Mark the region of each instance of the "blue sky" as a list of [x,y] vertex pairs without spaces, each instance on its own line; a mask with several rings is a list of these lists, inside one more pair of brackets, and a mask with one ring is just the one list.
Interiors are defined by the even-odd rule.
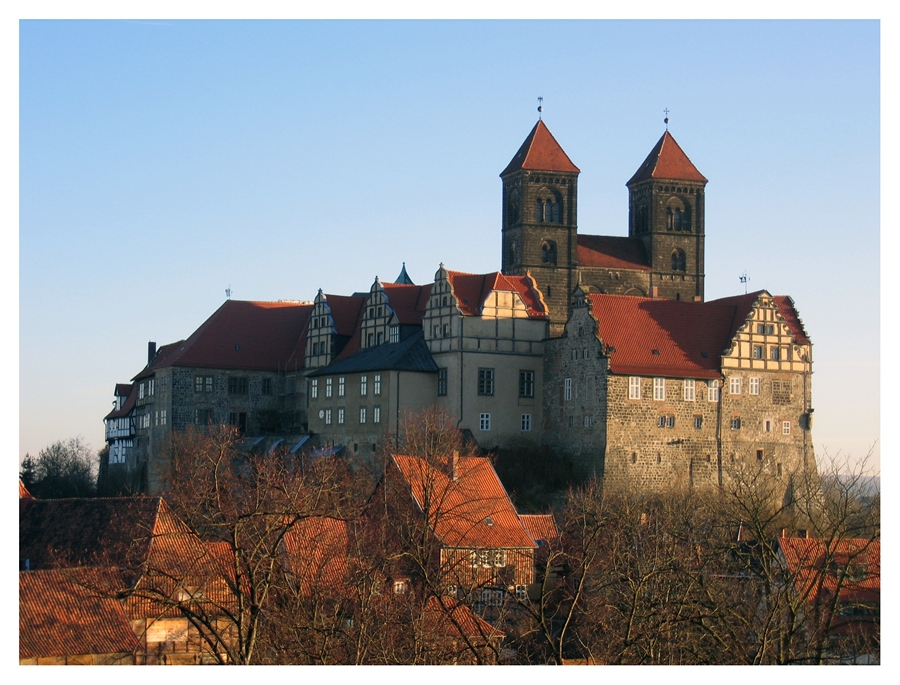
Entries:
[[99,449],[115,382],[127,382],[145,364],[147,340],[163,344],[187,337],[222,303],[228,286],[238,300],[312,299],[318,289],[343,294],[368,289],[376,276],[392,281],[404,262],[416,283],[430,282],[440,262],[457,271],[484,272],[500,269],[500,173],[537,120],[537,96],[544,96],[544,121],[580,170],[579,232],[627,235],[627,181],[663,132],[663,108],[670,109],[670,131],[707,179],[706,299],[744,292],[738,276],[748,273],[749,287],[792,296],[814,345],[814,439],[817,451],[862,457],[879,438],[880,40],[876,21],[147,21],[24,21],[19,29],[19,456],[77,434]]

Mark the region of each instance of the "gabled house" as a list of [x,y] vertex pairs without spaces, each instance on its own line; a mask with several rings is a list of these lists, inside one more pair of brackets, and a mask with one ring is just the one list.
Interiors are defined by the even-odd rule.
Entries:
[[[107,614],[118,616],[107,600],[113,599],[119,604],[139,647],[132,651],[136,663],[213,663],[222,653],[217,638],[227,634],[228,619],[224,618],[232,600],[227,588],[225,571],[203,544],[174,514],[162,498],[100,498],[51,500],[19,499],[19,562],[21,583],[48,598],[56,598],[57,604],[43,608],[51,616],[63,615],[69,603],[88,598]],[[203,627],[204,621],[217,627],[216,636]],[[121,650],[94,652],[101,655],[120,654]],[[66,655],[84,656],[66,647]],[[58,590],[45,590],[58,579]],[[34,581],[23,576],[41,574]],[[20,603],[28,597],[22,594]]]
[[[422,555],[417,564],[431,569],[432,590],[451,596],[476,597],[476,605],[501,606],[510,592],[520,599],[526,599],[528,586],[535,582],[534,553],[538,546],[515,509],[489,460],[484,457],[454,455],[433,460],[411,455],[392,455],[384,477],[389,513],[388,522],[406,530],[399,535],[406,543],[419,545],[412,553]],[[434,543],[423,546],[420,541],[428,539]],[[414,568],[410,575],[423,572]]]

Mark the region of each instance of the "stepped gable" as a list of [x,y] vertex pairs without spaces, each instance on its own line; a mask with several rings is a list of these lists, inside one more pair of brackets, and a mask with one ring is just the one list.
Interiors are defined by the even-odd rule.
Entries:
[[651,151],[639,168],[626,185],[630,186],[641,181],[653,179],[680,180],[708,183],[708,181],[696,168],[669,132],[666,131]]
[[185,341],[163,347],[153,360],[134,380],[148,376],[157,368],[172,366],[270,371],[282,370],[300,341],[304,338],[312,304],[292,302],[263,302],[227,300]]
[[520,170],[532,170],[580,173],[579,169],[574,165],[543,122],[539,120],[524,141],[511,161],[500,175],[502,177]]
[[[356,294],[350,296],[325,294],[324,296],[331,313],[336,336],[345,343],[335,358],[345,358],[358,352],[360,348],[359,328],[368,295]],[[307,332],[305,328],[301,341],[294,352],[288,360],[288,368],[303,368],[305,364],[306,342]]]
[[489,460],[483,457],[456,457],[457,479],[451,479],[451,457],[438,464],[431,464],[421,457],[404,455],[392,455],[392,459],[421,511],[427,511],[429,519],[428,523],[444,547],[486,549],[506,548],[533,549],[537,546],[523,524]]
[[114,569],[80,568],[76,569],[29,571],[19,573],[19,659],[88,655],[129,654],[135,652],[140,646],[120,602],[111,593],[122,587],[122,582]]
[[793,299],[788,296],[774,296],[774,300],[796,340],[797,344],[811,344],[794,305]]
[[792,299],[788,296],[771,296],[765,289],[750,293],[722,298],[712,301],[707,304],[722,304],[735,307],[735,314],[731,332],[732,339],[744,325],[751,313],[754,306],[762,295],[769,295],[775,303],[798,344],[811,344],[800,320]]
[[619,269],[632,269],[650,271],[649,262],[643,242],[637,238],[606,236],[584,235],[578,234],[577,239],[577,259],[579,267],[599,267]]
[[511,276],[496,272],[485,274],[471,274],[453,271],[447,271],[448,276],[453,292],[457,299],[459,307],[463,315],[476,316],[480,314],[485,301],[490,293],[494,291],[516,292],[520,295],[526,307],[529,317],[533,319],[547,319],[548,315],[540,296],[534,288],[531,279],[526,276]]
[[736,307],[729,304],[674,301],[629,296],[590,293],[589,297],[593,317],[598,321],[598,335],[608,350],[611,371],[616,374],[627,375],[706,378],[711,379],[720,377],[721,356],[731,343]]

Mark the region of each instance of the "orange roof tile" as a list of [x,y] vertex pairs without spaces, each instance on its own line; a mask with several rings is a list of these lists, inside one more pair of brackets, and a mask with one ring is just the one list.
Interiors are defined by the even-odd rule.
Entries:
[[[137,389],[137,384],[117,384],[117,390],[120,386],[129,388],[126,399],[121,408],[112,410],[111,412],[104,417],[104,420],[115,418],[128,416],[135,406],[138,392]],[[116,392],[117,396],[121,396]]]
[[549,544],[556,542],[559,538],[559,533],[553,515],[549,514],[531,515],[521,514],[520,519],[528,532],[535,541],[543,540]]
[[402,325],[421,325],[424,314],[433,284],[428,284],[420,286],[390,283],[382,283],[389,304]]
[[422,616],[423,626],[428,633],[450,638],[458,636],[473,638],[499,639],[504,637],[505,633],[478,616],[469,606],[449,597],[444,596],[440,597],[432,596],[427,601]]
[[19,499],[33,499],[33,497],[26,487],[21,479],[19,479]]
[[133,653],[140,645],[119,601],[108,593],[124,585],[114,569],[79,568],[75,569],[26,571],[19,574],[19,658],[114,654]]
[[277,371],[283,369],[305,335],[306,327],[313,305],[290,302],[259,302],[228,300],[186,340],[160,348],[154,361],[138,374],[135,379],[149,376],[158,368],[169,366]]
[[483,548],[500,549],[525,548],[534,549],[536,545],[523,524],[489,460],[483,457],[458,457],[458,479],[451,480],[449,463],[435,465],[418,456],[392,455],[393,462],[410,491],[421,512],[427,511],[429,525],[445,547],[456,548]]
[[513,158],[501,174],[502,177],[521,169],[575,173],[580,173],[579,169],[574,165],[545,125],[540,119],[526,138]]
[[695,302],[687,302],[591,293],[589,297],[592,307],[592,315],[598,323],[598,335],[609,350],[611,372],[616,374],[631,375],[706,378],[719,378],[721,356],[731,342],[731,328],[735,312],[734,306]]
[[347,521],[326,517],[311,517],[297,521],[289,530],[284,539],[288,562],[304,594],[309,594],[317,588],[335,588],[345,585],[349,574],[350,564],[348,555],[349,545],[349,535]]
[[548,318],[544,305],[530,278],[526,276],[511,276],[496,272],[485,274],[471,274],[453,271],[448,271],[448,276],[453,292],[457,299],[460,309],[464,315],[475,316],[480,314],[484,303],[490,293],[496,290],[519,293],[531,319],[544,319]]
[[[808,596],[812,602],[821,594],[838,592],[843,601],[874,602],[880,598],[880,540],[856,539],[843,539],[830,542],[812,538],[778,538],[778,544],[797,589],[802,596]],[[855,566],[857,570],[854,574],[850,569]],[[844,581],[839,585],[841,577]]]
[[639,168],[628,182],[627,185],[650,179],[664,179],[693,181],[706,183],[707,179],[699,172],[668,131],[666,131],[651,151]]
[[650,270],[650,266],[643,243],[640,239],[624,237],[583,235],[578,234],[577,239],[577,257],[579,266],[590,267],[604,267],[608,268]]

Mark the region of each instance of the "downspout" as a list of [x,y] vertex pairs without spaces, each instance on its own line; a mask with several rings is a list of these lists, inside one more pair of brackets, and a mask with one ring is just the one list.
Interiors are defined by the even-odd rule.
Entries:
[[723,416],[722,405],[724,393],[724,375],[723,378],[723,386],[718,388],[718,400],[716,406],[716,445],[717,449],[718,483],[720,489],[723,485],[723,472],[722,435],[722,420]]

